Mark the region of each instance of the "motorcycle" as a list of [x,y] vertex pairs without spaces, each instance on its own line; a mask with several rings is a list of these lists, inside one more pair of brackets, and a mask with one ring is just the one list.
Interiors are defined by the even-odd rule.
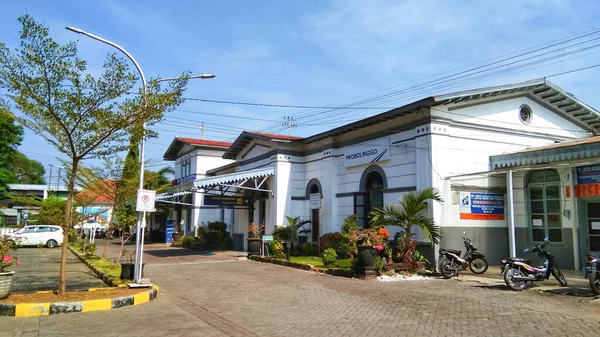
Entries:
[[595,295],[600,295],[600,257],[588,253],[586,256],[585,279],[589,279],[590,288]]
[[484,255],[476,250],[471,243],[472,241],[466,236],[466,232],[463,232],[463,240],[466,250],[464,256],[460,258],[461,251],[452,249],[441,248],[439,251],[439,269],[442,275],[446,278],[458,275],[459,272],[467,269],[468,268],[475,274],[482,274],[486,272],[488,268],[488,263]]
[[506,285],[511,289],[517,291],[526,289],[528,281],[532,285],[534,281],[548,280],[551,273],[557,279],[561,286],[566,287],[567,281],[555,261],[555,257],[544,249],[550,241],[547,236],[543,242],[535,246],[531,249],[527,248],[523,251],[526,253],[537,253],[540,258],[540,262],[537,268],[529,265],[531,260],[516,257],[508,258],[502,258],[500,262],[504,265],[501,269]]

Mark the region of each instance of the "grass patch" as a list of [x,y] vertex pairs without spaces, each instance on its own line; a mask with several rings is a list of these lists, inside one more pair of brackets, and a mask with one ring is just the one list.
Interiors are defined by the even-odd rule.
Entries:
[[100,257],[96,255],[88,256],[81,253],[82,243],[69,243],[69,246],[84,256],[85,259],[89,261],[92,265],[96,266],[99,270],[113,277],[117,283],[127,283],[120,279],[121,271],[121,264],[116,264],[109,260]]
[[304,264],[310,264],[316,268],[323,269],[329,269],[334,268],[348,270],[352,270],[352,264],[353,260],[349,259],[338,259],[334,265],[335,266],[324,266],[320,257],[310,256],[291,256],[289,261]]

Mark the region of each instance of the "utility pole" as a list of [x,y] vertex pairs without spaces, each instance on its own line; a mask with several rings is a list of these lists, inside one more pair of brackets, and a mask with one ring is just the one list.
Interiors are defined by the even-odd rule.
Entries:
[[297,126],[295,118],[290,116],[284,116],[284,122],[281,124],[283,127],[288,129],[288,135],[292,136],[291,135],[291,130],[292,128],[296,128]]
[[201,139],[204,140],[205,138],[205,129],[204,122],[201,122]]

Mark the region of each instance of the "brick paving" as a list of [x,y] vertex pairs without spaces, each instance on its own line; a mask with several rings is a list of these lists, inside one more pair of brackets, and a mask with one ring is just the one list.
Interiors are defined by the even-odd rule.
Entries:
[[196,256],[194,261],[176,261],[172,263],[151,263],[145,266],[147,275],[161,287],[161,295],[158,300],[139,306],[104,312],[73,314],[23,319],[0,317],[0,336],[138,336],[382,336],[597,336],[600,332],[600,304],[588,297],[563,296],[541,293],[534,290],[519,292],[510,291],[500,284],[437,279],[422,281],[380,282],[341,278],[251,261],[237,261],[230,259],[205,258]]

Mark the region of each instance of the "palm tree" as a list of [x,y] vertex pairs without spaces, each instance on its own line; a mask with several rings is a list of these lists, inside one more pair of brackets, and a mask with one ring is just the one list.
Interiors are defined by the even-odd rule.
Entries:
[[166,191],[169,186],[171,186],[171,180],[168,178],[175,173],[174,169],[170,167],[162,167],[158,172],[150,171],[145,171],[145,188],[152,190],[156,190],[158,194]]
[[376,208],[370,213],[371,217],[370,224],[377,226],[398,226],[404,230],[404,241],[409,244],[412,237],[411,229],[413,225],[420,228],[421,232],[435,244],[439,243],[441,237],[439,227],[435,226],[434,220],[421,212],[425,210],[430,206],[426,202],[431,199],[439,202],[443,202],[437,190],[433,188],[426,188],[420,191],[411,192],[404,195],[399,201],[399,205],[386,204],[382,209]]

